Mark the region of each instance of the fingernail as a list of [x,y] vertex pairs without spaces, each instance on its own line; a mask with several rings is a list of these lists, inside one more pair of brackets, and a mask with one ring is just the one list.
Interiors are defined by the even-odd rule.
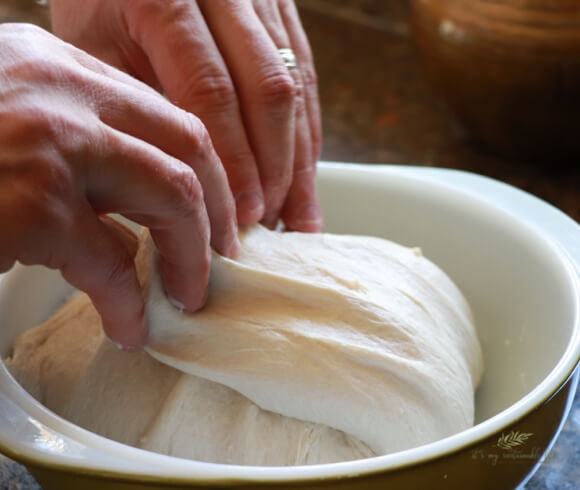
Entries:
[[179,301],[168,295],[169,296],[167,296],[170,303],[181,313],[183,313],[185,310],[185,305]]
[[[143,303],[133,318],[128,317],[113,321],[107,318],[101,317],[102,325],[102,330],[106,339],[114,345],[119,350],[130,352],[139,352],[147,345],[148,329],[145,319],[145,306]],[[123,327],[119,328],[121,324]]]
[[107,336],[105,334],[105,336],[118,350],[128,352],[137,352],[141,351],[143,347],[142,345],[136,346],[129,345],[125,345],[119,342],[115,341],[111,339]]
[[242,225],[252,224],[257,222],[262,218],[264,211],[264,200],[258,192],[245,192],[237,196],[236,201],[238,219]]
[[208,297],[208,290],[206,289],[203,293],[202,297],[200,299],[199,304],[197,304],[192,307],[186,307],[183,303],[168,295],[167,296],[168,300],[172,306],[176,308],[180,313],[191,313],[196,311],[204,306],[207,301]]

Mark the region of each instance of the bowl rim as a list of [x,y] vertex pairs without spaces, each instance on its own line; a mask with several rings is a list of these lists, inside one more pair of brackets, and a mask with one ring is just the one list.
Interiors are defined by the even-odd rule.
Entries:
[[[563,355],[541,383],[508,408],[468,429],[440,440],[418,447],[390,454],[352,461],[305,466],[279,467],[228,465],[195,461],[157,454],[115,442],[76,426],[43,407],[18,385],[29,403],[34,403],[43,409],[43,420],[57,420],[74,428],[71,432],[82,436],[104,448],[127,451],[140,460],[152,460],[155,464],[143,465],[144,471],[119,470],[112,470],[91,464],[86,460],[69,460],[65,463],[57,457],[32,450],[24,445],[15,450],[13,441],[6,441],[0,433],[0,451],[12,458],[34,466],[46,466],[71,473],[109,477],[121,480],[192,482],[220,484],[231,482],[263,483],[325,480],[397,471],[411,465],[418,465],[462,451],[498,433],[507,426],[517,422],[551,398],[572,376],[580,360],[580,249],[574,243],[580,243],[580,227],[576,222],[554,207],[538,198],[499,181],[467,172],[440,168],[408,167],[373,164],[350,164],[327,162],[319,164],[319,174],[366,174],[399,178],[409,181],[418,181],[433,188],[444,186],[451,192],[464,195],[467,199],[483,201],[509,214],[530,228],[533,233],[541,234],[546,245],[552,247],[565,268],[576,292],[574,325],[573,332]],[[18,266],[8,274],[18,274]]]

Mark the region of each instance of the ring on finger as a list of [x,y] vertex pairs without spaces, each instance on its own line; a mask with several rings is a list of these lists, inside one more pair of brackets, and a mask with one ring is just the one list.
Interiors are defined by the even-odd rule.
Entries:
[[289,48],[283,48],[278,50],[279,53],[282,59],[284,64],[288,69],[292,69],[297,67],[297,61],[296,56],[293,50]]

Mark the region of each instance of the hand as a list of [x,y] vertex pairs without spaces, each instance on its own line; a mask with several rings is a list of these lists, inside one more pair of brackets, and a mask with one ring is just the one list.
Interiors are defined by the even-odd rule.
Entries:
[[[281,216],[289,230],[319,231],[323,224],[315,186],[315,167],[321,148],[321,127],[316,78],[310,48],[292,0],[83,0],[51,0],[52,30],[59,36],[164,92],[171,101],[200,117],[206,126],[226,170],[237,205],[238,221],[245,225],[260,221],[272,227]],[[277,50],[289,47],[296,53],[299,68],[287,70]]]
[[7,270],[17,260],[25,264],[40,264],[59,270],[70,283],[88,293],[102,318],[105,331],[111,339],[128,349],[140,349],[146,336],[143,320],[144,306],[131,253],[125,245],[128,235],[104,215],[114,212],[149,227],[160,254],[160,269],[168,295],[193,311],[204,303],[211,258],[211,246],[224,255],[235,256],[238,246],[234,203],[225,173],[205,128],[197,118],[171,104],[149,87],[36,27],[23,24],[2,24],[0,28],[0,262],[0,272]]

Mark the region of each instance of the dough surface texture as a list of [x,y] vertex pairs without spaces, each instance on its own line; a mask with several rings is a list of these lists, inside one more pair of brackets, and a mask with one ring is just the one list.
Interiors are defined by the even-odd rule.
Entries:
[[76,295],[47,322],[21,334],[6,365],[18,381],[44,405],[75,424],[119,442],[170,455],[211,462],[252,465],[293,465],[325,463],[370,457],[425,444],[472,426],[474,413],[473,395],[482,373],[482,356],[468,304],[450,279],[417,251],[377,238],[323,234],[279,233],[257,226],[241,231],[242,252],[237,262],[213,255],[208,305],[194,314],[181,313],[167,301],[156,268],[155,253],[150,239],[142,242],[136,264],[148,299],[149,344],[146,352],[131,354],[120,351],[103,336],[98,315],[86,295]]
[[118,442],[168,455],[215,463],[270,466],[283,466],[328,463],[370,457],[376,455],[369,447],[355,438],[323,425],[310,423],[263,410],[245,397],[227,387],[198,377],[187,375],[158,362],[145,352],[128,354],[119,350],[103,336],[99,317],[87,295],[80,294],[73,297],[47,322],[22,334],[15,343],[11,357],[6,360],[6,365],[18,382],[41,403],[59,415],[81,427]]
[[482,374],[482,356],[468,304],[452,281],[437,267],[422,256],[420,252],[379,238],[324,234],[279,233],[257,226],[241,232],[242,252],[237,262],[215,255],[212,264],[208,304],[195,314],[182,314],[167,302],[158,275],[154,273],[150,282],[148,313],[150,333],[148,352],[157,359],[184,372],[228,386],[266,410],[338,429],[366,443],[379,455],[431,442],[472,426],[474,415],[474,390]]

